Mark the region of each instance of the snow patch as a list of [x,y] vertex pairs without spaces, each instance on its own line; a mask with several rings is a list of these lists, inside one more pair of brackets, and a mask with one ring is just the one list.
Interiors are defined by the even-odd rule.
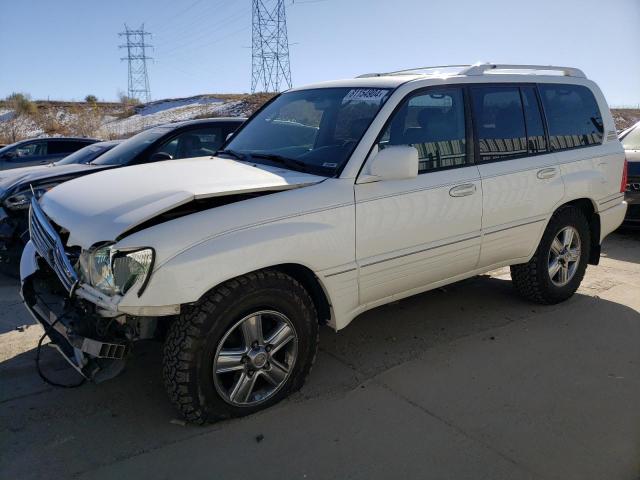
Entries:
[[227,117],[248,116],[250,112],[245,102],[238,100],[227,100],[211,97],[202,96],[182,99],[176,99],[153,102],[139,107],[134,115],[121,119],[110,117],[104,117],[100,134],[106,137],[127,136],[145,129],[168,123],[193,119],[199,117]]

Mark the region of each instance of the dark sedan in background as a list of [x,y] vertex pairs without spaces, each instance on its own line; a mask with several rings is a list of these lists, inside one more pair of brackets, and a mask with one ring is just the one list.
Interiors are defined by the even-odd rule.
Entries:
[[80,149],[99,141],[95,139],[68,137],[58,137],[54,138],[44,138],[25,140],[6,146],[0,149],[0,170],[7,170],[37,165],[45,165],[59,160]]
[[34,194],[38,197],[57,185],[75,178],[107,169],[152,162],[212,155],[223,145],[227,137],[232,133],[244,122],[245,118],[219,118],[187,121],[163,125],[146,130],[120,143],[88,163],[80,163],[66,164],[66,159],[48,168],[27,168],[10,172],[0,172],[0,261],[13,264],[19,257],[24,243],[23,238],[27,230],[27,217],[30,200]]
[[625,196],[628,206],[624,225],[631,226],[640,227],[640,122],[626,130],[621,134],[620,139],[625,150],[626,157],[628,164],[628,175]]

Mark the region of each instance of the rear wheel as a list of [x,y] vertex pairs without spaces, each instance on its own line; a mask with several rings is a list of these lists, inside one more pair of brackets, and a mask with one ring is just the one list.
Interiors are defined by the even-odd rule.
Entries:
[[511,265],[511,275],[514,286],[523,297],[541,304],[553,304],[561,302],[572,296],[578,288],[584,276],[588,261],[591,242],[589,225],[581,209],[569,206],[561,209],[553,215],[545,231],[538,247],[532,259],[525,264]]
[[271,406],[300,388],[309,372],[316,354],[318,341],[318,322],[313,303],[305,289],[293,278],[277,271],[267,270],[242,276],[225,283],[204,296],[199,303],[186,311],[171,327],[165,344],[163,376],[169,396],[188,421],[199,423],[249,414]]

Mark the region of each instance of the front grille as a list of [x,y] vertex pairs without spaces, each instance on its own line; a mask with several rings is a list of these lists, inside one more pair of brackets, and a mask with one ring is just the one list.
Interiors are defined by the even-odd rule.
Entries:
[[66,253],[60,237],[51,224],[39,205],[36,198],[34,196],[31,201],[31,207],[29,213],[29,231],[31,240],[38,254],[46,261],[56,274],[67,291],[71,292],[78,281],[78,277]]

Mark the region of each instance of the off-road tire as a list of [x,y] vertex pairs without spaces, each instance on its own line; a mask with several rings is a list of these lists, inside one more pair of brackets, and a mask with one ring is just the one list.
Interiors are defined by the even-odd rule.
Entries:
[[[163,380],[170,399],[187,421],[200,424],[232,417],[244,416],[271,406],[301,388],[315,360],[319,338],[319,324],[313,302],[308,293],[299,282],[284,273],[274,270],[263,270],[238,277],[227,282],[207,293],[195,305],[185,308],[182,314],[171,326],[164,345]],[[253,311],[265,308],[280,311],[290,319],[296,331],[298,342],[297,359],[285,384],[271,398],[256,406],[235,406],[226,402],[217,392],[213,380],[213,361],[218,343],[230,326]]]
[[[529,262],[510,266],[512,282],[518,293],[526,299],[541,304],[557,304],[570,298],[577,290],[584,276],[588,262],[591,242],[589,224],[583,212],[576,207],[568,206],[557,211],[551,218],[534,255]],[[580,236],[581,248],[580,260],[576,271],[573,277],[566,285],[559,287],[552,282],[548,269],[548,257],[552,242],[557,234],[568,225],[575,228]]]

